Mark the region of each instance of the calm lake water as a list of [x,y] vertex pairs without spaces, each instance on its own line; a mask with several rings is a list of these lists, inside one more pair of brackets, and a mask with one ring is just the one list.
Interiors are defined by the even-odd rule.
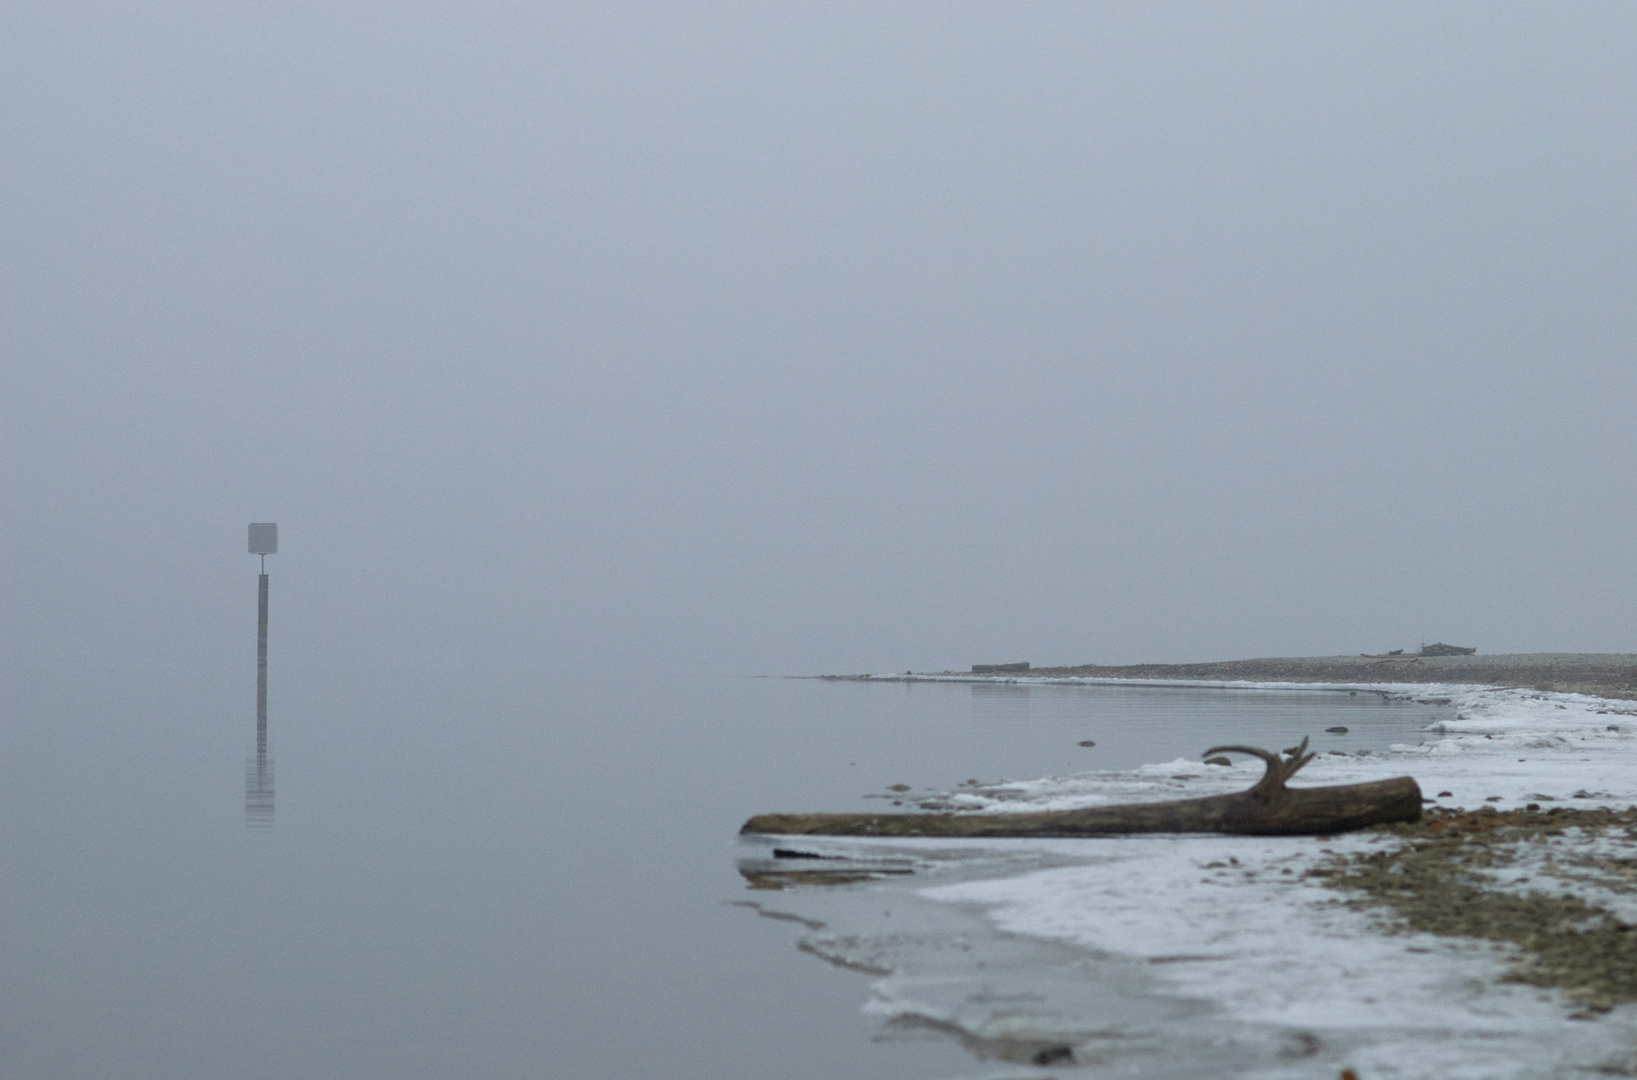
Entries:
[[781,895],[749,890],[736,871],[738,825],[761,810],[881,809],[888,784],[934,787],[1115,768],[1194,755],[1218,740],[1282,747],[1310,734],[1319,748],[1357,749],[1418,740],[1435,707],[1385,703],[1373,695],[675,677],[556,677],[542,673],[275,673],[270,709],[277,806],[272,828],[246,827],[244,766],[254,729],[253,689],[187,673],[11,673],[6,675],[0,766],[0,1075],[24,1078],[419,1078],[478,1077],[925,1078],[981,1073],[968,1046],[932,1032],[909,1038],[860,1013],[871,979],[799,952],[793,926],[743,905]]

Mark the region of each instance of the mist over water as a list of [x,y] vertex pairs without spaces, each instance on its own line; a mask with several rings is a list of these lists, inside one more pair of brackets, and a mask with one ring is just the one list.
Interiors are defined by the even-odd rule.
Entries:
[[243,523],[280,521],[274,604],[286,661],[766,674],[935,669],[1006,658],[1062,665],[1373,652],[1442,640],[1493,651],[1637,651],[1628,538],[1637,526],[1632,304],[1637,17],[1627,5],[1126,5],[1046,4],[738,7],[204,8],[162,4],[73,15],[53,5],[12,5],[0,43],[0,205],[4,650],[26,663],[242,663]]
[[[864,795],[1168,760],[1226,738],[1290,745],[1319,711],[1357,712],[1353,747],[1414,716],[1365,700],[729,680],[752,676],[1381,652],[1433,640],[1507,651],[1634,651],[1637,273],[1637,9],[1621,4],[1252,4],[320,5],[8,5],[0,22],[0,960],[0,1072],[24,1076],[621,1075],[891,1076],[971,1065],[949,1040],[903,1049],[856,1015],[864,978],[797,953],[776,923],[734,906],[733,833],[756,810],[884,807]],[[270,560],[269,731],[264,755],[253,729],[255,569],[243,546],[247,522],[279,522],[282,546]]]

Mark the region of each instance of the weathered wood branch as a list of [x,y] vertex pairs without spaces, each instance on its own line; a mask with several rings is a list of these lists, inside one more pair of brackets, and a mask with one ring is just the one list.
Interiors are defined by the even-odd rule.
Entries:
[[1243,792],[1183,800],[1013,814],[767,814],[749,818],[740,832],[758,834],[949,837],[1074,837],[1148,833],[1217,833],[1255,835],[1307,835],[1339,833],[1382,823],[1419,820],[1423,798],[1417,782],[1409,776],[1358,784],[1290,789],[1284,783],[1314,757],[1303,744],[1282,756],[1259,748],[1243,746],[1214,747],[1204,754],[1244,753],[1262,757],[1268,768],[1256,785]]

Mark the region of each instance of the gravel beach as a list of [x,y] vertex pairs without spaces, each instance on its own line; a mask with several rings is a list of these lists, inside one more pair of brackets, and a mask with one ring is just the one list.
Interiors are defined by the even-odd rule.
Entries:
[[[1340,683],[1432,683],[1524,687],[1626,699],[1637,698],[1637,654],[1559,653],[1533,653],[1459,656],[1336,656],[1256,659],[1186,664],[1091,665],[1031,668],[1026,674],[1033,678],[1063,677],[1124,679]],[[956,676],[968,673],[951,671],[942,674]]]

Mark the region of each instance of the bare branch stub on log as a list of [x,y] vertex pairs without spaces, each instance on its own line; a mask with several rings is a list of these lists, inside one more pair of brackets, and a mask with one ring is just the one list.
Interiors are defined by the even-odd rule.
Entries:
[[1281,755],[1259,748],[1242,745],[1229,745],[1213,747],[1205,751],[1201,756],[1207,758],[1217,754],[1232,753],[1247,754],[1261,758],[1266,763],[1266,771],[1263,777],[1247,794],[1256,795],[1263,800],[1276,800],[1280,794],[1286,792],[1285,783],[1317,755],[1307,751],[1308,739],[1304,738],[1297,747],[1288,749]]
[[1185,800],[1015,814],[767,814],[750,818],[740,830],[745,834],[966,837],[1071,837],[1153,833],[1220,833],[1250,835],[1308,835],[1337,833],[1382,823],[1419,820],[1422,805],[1420,788],[1411,776],[1358,784],[1292,789],[1285,782],[1314,758],[1304,742],[1281,755],[1259,748],[1236,745],[1215,747],[1204,754],[1243,753],[1261,757],[1268,769],[1255,786],[1243,792]]

